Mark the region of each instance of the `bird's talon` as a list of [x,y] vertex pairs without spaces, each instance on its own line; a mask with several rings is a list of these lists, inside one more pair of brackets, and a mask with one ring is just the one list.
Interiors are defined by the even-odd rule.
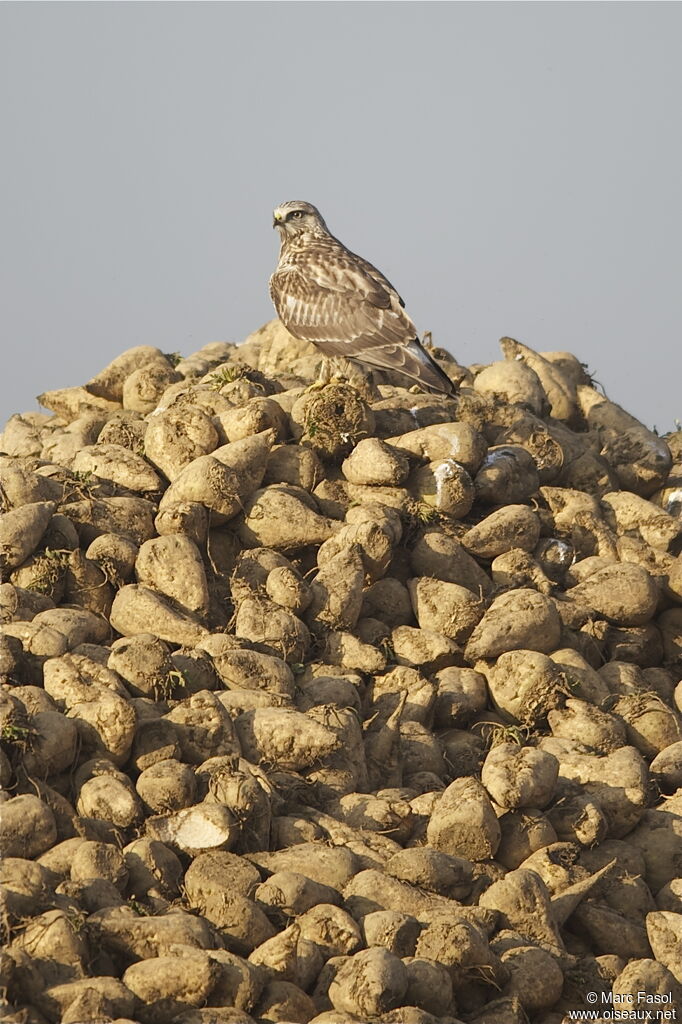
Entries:
[[334,375],[326,379],[319,379],[311,383],[306,389],[306,391],[320,391],[331,385],[339,385],[346,382],[342,379],[344,378]]

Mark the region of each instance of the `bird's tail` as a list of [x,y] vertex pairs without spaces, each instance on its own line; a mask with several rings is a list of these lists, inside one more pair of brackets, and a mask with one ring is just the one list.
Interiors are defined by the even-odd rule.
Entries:
[[443,393],[449,396],[454,396],[457,392],[456,385],[422,345],[419,339],[415,339],[406,346],[406,354],[409,353],[410,359],[406,359],[405,371],[409,376],[413,376],[417,383],[429,392]]
[[420,340],[416,338],[406,344],[394,344],[374,347],[366,349],[356,358],[370,366],[391,372],[396,372],[409,378],[426,392],[443,394],[453,397],[458,393],[454,383],[423,347]]

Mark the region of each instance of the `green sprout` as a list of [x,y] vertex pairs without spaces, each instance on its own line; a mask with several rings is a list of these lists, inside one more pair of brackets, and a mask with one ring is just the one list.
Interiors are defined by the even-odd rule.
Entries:
[[221,390],[223,386],[232,383],[246,375],[245,367],[238,365],[233,366],[224,366],[209,376],[209,382],[211,387],[216,390]]
[[499,724],[492,727],[489,734],[489,749],[505,743],[513,743],[519,746],[523,746],[528,740],[530,731],[526,728],[513,725],[504,726]]
[[37,734],[35,730],[29,727],[10,722],[8,722],[0,728],[0,740],[5,743],[23,750],[30,749]]

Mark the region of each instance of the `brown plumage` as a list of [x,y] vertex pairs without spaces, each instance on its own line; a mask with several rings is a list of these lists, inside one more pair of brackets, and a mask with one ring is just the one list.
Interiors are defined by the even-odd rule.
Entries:
[[310,203],[291,200],[274,209],[274,227],[278,228],[281,240],[279,264],[270,281],[270,293],[280,320],[295,337],[313,343],[325,356],[349,358],[376,368],[400,372],[413,380],[425,391],[455,395],[455,385],[421,345],[416,328],[404,309],[404,303],[392,285],[373,265],[350,251],[330,233],[318,210]]

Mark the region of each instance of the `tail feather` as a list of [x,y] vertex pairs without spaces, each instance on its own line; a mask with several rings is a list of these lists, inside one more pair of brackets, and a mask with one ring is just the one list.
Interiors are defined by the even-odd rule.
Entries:
[[438,392],[453,396],[458,392],[454,383],[423,346],[419,340],[415,339],[406,348],[414,358],[419,368],[418,382],[422,384],[430,390],[434,390]]
[[366,349],[361,353],[354,353],[354,358],[369,365],[385,370],[400,373],[410,378],[428,393],[438,393],[454,397],[458,391],[454,383],[423,347],[419,340],[416,338],[406,344],[398,345],[376,346]]

